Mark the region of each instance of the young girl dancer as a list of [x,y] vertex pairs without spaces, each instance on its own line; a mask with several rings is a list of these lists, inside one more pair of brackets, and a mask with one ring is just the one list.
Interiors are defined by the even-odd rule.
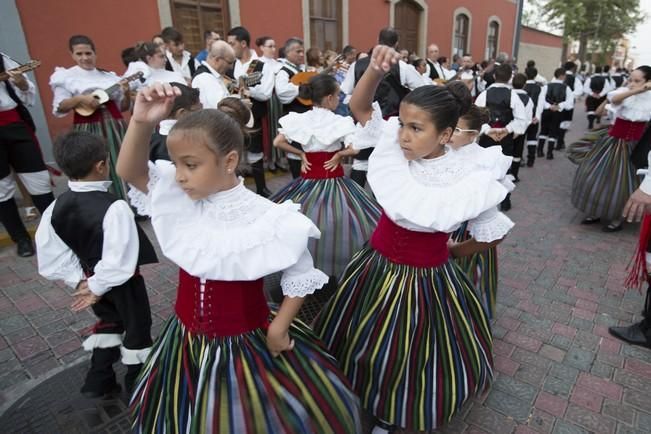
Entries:
[[[307,246],[308,238],[319,236],[319,230],[291,203],[275,204],[245,188],[235,171],[243,151],[242,127],[250,115],[243,104],[229,115],[213,108],[186,115],[176,123],[166,139],[171,162],[161,160],[148,164],[148,139],[156,123],[168,116],[178,91],[167,84],[158,83],[139,92],[118,163],[118,171],[134,188],[128,193],[141,212],[149,214],[163,253],[180,267],[175,314],[166,325],[143,368],[132,398],[134,432],[307,433],[359,433],[358,402],[333,359],[306,325],[294,320],[305,296],[320,288],[327,280],[327,275],[314,268]],[[262,277],[283,270],[281,285],[286,296],[276,315],[271,315],[264,296]]]
[[[379,219],[380,211],[377,202],[356,183],[344,175],[341,163],[341,157],[357,153],[350,148],[342,149],[342,145],[347,145],[356,129],[352,118],[338,115],[334,113],[339,101],[339,86],[334,77],[321,74],[311,78],[309,84],[301,87],[301,96],[313,100],[313,109],[304,113],[291,113],[281,118],[279,133],[273,144],[288,153],[299,155],[302,161],[302,175],[270,198],[278,203],[290,200],[302,204],[302,210],[317,226],[324,236],[318,240],[312,238],[308,244],[316,266],[330,276],[338,277],[354,254],[367,242]],[[291,145],[289,141],[300,143],[302,150]]]
[[[469,397],[485,389],[492,379],[491,356],[492,340],[486,316],[468,278],[448,256],[462,256],[485,250],[503,238],[513,223],[495,209],[509,191],[498,181],[505,176],[512,159],[497,153],[486,157],[481,166],[446,148],[459,117],[470,107],[470,94],[466,87],[463,96],[456,95],[444,86],[424,86],[413,91],[402,100],[398,117],[383,121],[379,106],[371,103],[377,86],[398,55],[391,47],[379,46],[374,49],[371,64],[356,87],[351,102],[352,113],[365,127],[353,141],[353,147],[376,146],[369,162],[368,180],[384,212],[368,245],[355,255],[342,275],[338,291],[316,319],[315,330],[324,338],[360,397],[364,408],[379,420],[374,432],[386,432],[394,426],[416,431],[431,431],[448,421]],[[448,252],[448,234],[468,220],[473,239],[456,245]]]
[[111,189],[119,198],[126,199],[126,187],[115,171],[115,166],[120,145],[126,129],[126,124],[120,112],[128,110],[130,106],[129,87],[127,83],[122,83],[119,89],[110,96],[110,100],[102,105],[92,95],[84,93],[89,90],[110,88],[121,80],[116,74],[98,69],[96,65],[97,58],[93,41],[89,37],[82,35],[71,36],[69,43],[71,55],[77,66],[67,68],[57,67],[50,78],[50,85],[54,94],[53,103],[53,114],[58,117],[62,117],[79,107],[97,109],[91,116],[83,116],[74,111],[73,124],[73,129],[79,131],[86,131],[104,137],[107,143],[109,151],[109,160],[110,178],[112,182]]
[[581,223],[588,224],[596,223],[603,219],[609,223],[602,230],[609,233],[622,229],[621,215],[625,202],[639,185],[639,180],[630,159],[631,152],[643,133],[647,123],[651,118],[651,80],[651,67],[644,65],[633,71],[627,86],[608,93],[607,97],[614,111],[616,119],[608,134],[599,139],[579,164],[574,179],[572,189],[572,204],[588,216]]
[[[502,150],[498,147],[483,148],[476,142],[483,124],[488,123],[489,115],[486,109],[471,105],[467,113],[461,116],[451,137],[449,146],[460,155],[480,165],[486,160],[491,161],[498,157]],[[479,252],[471,256],[457,258],[456,261],[460,266],[473,281],[477,296],[481,301],[490,319],[494,318],[498,279],[497,248],[494,246],[486,250]],[[451,236],[452,240],[459,243],[471,239],[468,229],[468,223],[464,222]],[[509,176],[499,181],[511,192],[515,186]],[[454,81],[446,84],[450,88],[464,84],[459,81]],[[497,215],[497,208],[494,214]]]

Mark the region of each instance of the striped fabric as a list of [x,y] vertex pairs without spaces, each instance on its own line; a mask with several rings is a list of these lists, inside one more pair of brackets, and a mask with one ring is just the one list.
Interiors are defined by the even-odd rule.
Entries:
[[621,218],[621,214],[626,201],[639,185],[640,181],[636,174],[636,170],[630,160],[630,154],[636,143],[606,135],[599,139],[578,166],[572,185],[572,204],[587,215],[601,218],[609,221]]
[[92,133],[104,138],[108,146],[109,158],[110,179],[112,183],[110,191],[118,197],[128,201],[126,193],[127,189],[126,183],[117,175],[115,168],[117,161],[119,150],[126,131],[127,125],[125,121],[121,119],[117,120],[113,118],[108,110],[102,110],[102,122],[77,123],[73,125],[73,130]]
[[324,340],[350,380],[356,393],[360,396],[363,408],[381,420],[408,430],[426,431],[433,430],[449,421],[470,397],[486,389],[492,380],[492,338],[485,314],[469,280],[453,261],[436,268],[419,268],[392,263],[370,247],[366,247],[355,255],[342,276],[338,290],[316,319],[315,330]]
[[607,126],[597,130],[589,131],[579,140],[569,145],[566,150],[566,155],[570,161],[577,165],[580,164],[591,149],[598,140],[607,135],[608,129]]
[[371,196],[356,183],[349,178],[345,177],[326,179],[306,179],[299,177],[272,196],[270,200],[279,203],[289,200],[301,204],[302,212],[312,220],[321,232],[321,239],[310,238],[308,245],[316,266],[328,275],[339,277],[355,252],[359,251],[368,240],[375,228],[381,212],[379,205]]
[[282,353],[278,358],[273,358],[267,349],[264,330],[258,329],[239,336],[211,339],[188,332],[175,316],[167,324],[144,366],[136,385],[131,401],[134,433],[209,433],[232,434],[299,433],[361,433],[359,401],[350,389],[349,383],[336,366],[336,362],[324,349],[323,345],[303,322],[295,320],[290,329],[290,336],[295,342],[295,350]]
[[[497,250],[496,246],[489,249],[472,255],[468,257],[456,258],[454,260],[474,284],[475,294],[480,300],[489,320],[495,318],[495,309],[498,284],[498,273]],[[470,237],[467,231],[467,223],[464,223],[459,229],[452,234],[451,238],[456,242],[462,242],[468,240]]]

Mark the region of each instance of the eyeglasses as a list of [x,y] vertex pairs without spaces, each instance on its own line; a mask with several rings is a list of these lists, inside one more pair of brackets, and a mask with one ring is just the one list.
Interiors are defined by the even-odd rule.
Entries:
[[465,134],[463,133],[472,134],[478,134],[479,132],[478,130],[474,129],[463,129],[456,127],[454,130],[454,134]]
[[263,47],[268,48],[276,48],[276,45],[263,45]]

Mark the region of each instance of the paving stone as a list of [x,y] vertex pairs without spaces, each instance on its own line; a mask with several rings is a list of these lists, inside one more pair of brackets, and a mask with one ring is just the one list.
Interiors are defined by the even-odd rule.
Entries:
[[576,347],[572,346],[568,351],[565,358],[565,363],[580,370],[584,371],[588,371],[591,369],[593,361],[596,355],[591,351]]
[[596,394],[591,390],[582,387],[577,385],[573,389],[570,398],[570,402],[593,412],[599,413],[601,410],[603,402],[603,397]]
[[503,392],[497,389],[493,389],[489,394],[484,404],[488,407],[514,419],[519,422],[524,422],[528,419],[531,409],[531,405],[525,401]]
[[573,387],[573,383],[550,375],[545,378],[543,386],[543,390],[553,395],[561,397],[568,398]]
[[34,336],[20,342],[13,346],[13,348],[19,360],[25,360],[35,355],[44,351],[47,351],[49,347],[42,337],[38,336]]
[[589,431],[601,433],[605,434],[614,433],[616,428],[616,424],[614,420],[597,413],[585,409],[575,404],[570,404],[567,409],[566,420],[588,429]]
[[[621,404],[622,403],[606,399],[603,405],[602,413],[605,415],[617,420],[617,421],[625,423],[629,425],[633,425],[636,411],[632,408]],[[651,430],[651,425],[646,426]]]
[[607,380],[585,373],[580,373],[577,383],[578,385],[593,391],[601,396],[617,401],[621,399],[623,388],[619,385]]
[[537,387],[541,387],[547,374],[548,369],[546,368],[536,366],[527,364],[520,364],[520,365],[514,377],[519,380],[527,383]]
[[535,431],[535,432],[540,433],[551,433],[554,425],[557,419],[555,417],[548,413],[539,409],[534,409],[526,425]]
[[548,393],[544,391],[541,391],[536,399],[534,406],[538,409],[542,410],[558,418],[563,416],[568,404],[567,400],[557,396]]
[[637,411],[637,414],[636,427],[641,428],[647,429],[648,430],[651,425],[651,414],[648,414],[643,412]]
[[476,407],[474,405],[468,416],[467,421],[475,425],[476,425],[490,433],[511,433],[515,427],[515,422],[510,418],[502,415],[497,412],[486,407],[480,406]]
[[566,351],[570,349],[572,345],[573,341],[573,340],[564,336],[558,335],[554,335],[551,341],[551,344],[562,349]]
[[632,389],[624,390],[623,398],[623,402],[636,408],[647,413],[651,413],[651,402],[648,391],[646,392],[640,392]]
[[597,360],[594,362],[592,367],[590,371],[591,374],[605,379],[612,379],[614,372],[614,367],[609,366],[609,365]]
[[559,362],[563,362],[566,352],[563,350],[550,345],[543,345],[539,351],[540,355],[554,361]]

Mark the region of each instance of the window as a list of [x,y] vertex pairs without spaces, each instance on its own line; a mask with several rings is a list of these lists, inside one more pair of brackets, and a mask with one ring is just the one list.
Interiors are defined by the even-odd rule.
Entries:
[[338,52],[341,48],[340,27],[341,0],[310,0],[310,46],[318,48],[322,50],[333,50]]
[[203,37],[204,31],[209,30],[217,32],[224,38],[226,33],[229,29],[227,6],[227,0],[171,0],[170,3],[174,27],[183,34],[185,49],[194,54],[205,48]]
[[488,30],[486,51],[485,55],[485,59],[493,59],[496,57],[498,49],[499,27],[499,22],[492,20],[489,24]]
[[455,22],[454,37],[453,55],[455,54],[461,56],[465,55],[468,50],[469,28],[470,21],[469,16],[463,13],[456,14]]

